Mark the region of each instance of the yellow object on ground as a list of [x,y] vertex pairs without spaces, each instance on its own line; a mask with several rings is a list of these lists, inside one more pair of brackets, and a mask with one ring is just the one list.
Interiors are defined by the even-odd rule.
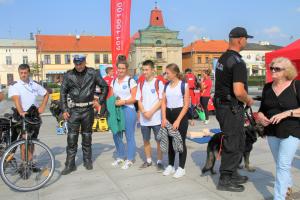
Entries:
[[93,131],[98,132],[104,131],[108,131],[108,127],[107,120],[106,118],[96,118],[94,119],[93,128],[92,126]]

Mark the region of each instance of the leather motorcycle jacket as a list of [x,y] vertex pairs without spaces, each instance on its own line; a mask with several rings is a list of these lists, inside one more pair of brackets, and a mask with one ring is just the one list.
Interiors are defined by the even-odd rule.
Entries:
[[106,83],[102,78],[97,70],[96,70],[87,66],[83,72],[77,72],[75,68],[66,72],[64,75],[63,81],[61,86],[60,95],[62,108],[62,112],[70,112],[67,103],[68,96],[73,102],[78,103],[83,103],[92,102],[94,99],[94,94],[96,86],[97,85],[100,87],[101,91],[99,98],[99,104],[103,104],[108,93],[108,87]]

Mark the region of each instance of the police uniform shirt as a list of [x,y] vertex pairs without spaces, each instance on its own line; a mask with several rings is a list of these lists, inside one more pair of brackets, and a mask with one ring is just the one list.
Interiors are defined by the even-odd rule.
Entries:
[[[164,89],[164,85],[160,80],[158,83],[158,92],[156,87],[155,86],[157,78],[152,79],[154,80],[149,81],[145,80],[141,92],[140,85],[141,84],[138,84],[136,96],[136,100],[138,100],[138,101],[142,99],[142,104],[144,108],[145,111],[149,111],[153,106],[157,104],[158,101],[162,99],[162,94]],[[142,126],[153,126],[160,125],[161,123],[161,109],[159,109],[152,115],[151,119],[146,119],[142,113],[140,116],[140,122]]]
[[248,91],[247,80],[247,71],[245,62],[242,60],[242,56],[237,52],[232,50],[227,50],[219,59],[216,67],[215,82],[215,96],[216,98],[220,98],[222,101],[226,101],[228,96],[235,97],[233,90],[233,83],[236,82],[240,82],[244,83],[245,90]]
[[[110,87],[114,88],[113,89],[113,92],[114,96],[118,97],[123,100],[129,100],[131,97],[131,89],[137,86],[137,84],[135,80],[131,78],[130,81],[130,89],[129,86],[128,81],[130,77],[128,76],[127,76],[119,83],[118,77],[115,81],[112,81]],[[132,108],[134,108],[134,104],[125,105]]]
[[13,96],[19,96],[20,98],[21,105],[23,109],[23,111],[27,111],[32,105],[36,105],[34,106],[39,107],[37,100],[37,96],[42,96],[46,95],[47,92],[45,88],[40,85],[32,80],[29,80],[29,83],[23,82],[22,80],[18,80],[17,82],[9,87],[8,96],[10,98]]

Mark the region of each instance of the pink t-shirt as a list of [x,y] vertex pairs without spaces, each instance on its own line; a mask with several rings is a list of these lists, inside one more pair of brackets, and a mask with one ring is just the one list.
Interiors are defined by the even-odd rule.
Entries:
[[212,86],[212,81],[209,76],[208,78],[207,76],[207,79],[203,80],[203,83],[204,87],[207,86],[205,89],[204,88],[201,94],[201,96],[206,97],[210,97],[210,94]]

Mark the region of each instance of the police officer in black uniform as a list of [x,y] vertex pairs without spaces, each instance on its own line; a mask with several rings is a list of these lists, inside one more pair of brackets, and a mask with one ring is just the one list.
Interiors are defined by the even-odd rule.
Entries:
[[65,164],[65,168],[61,173],[62,175],[66,175],[76,170],[75,159],[77,151],[79,131],[81,131],[82,139],[83,162],[86,169],[89,170],[93,169],[92,160],[92,151],[91,147],[92,139],[92,127],[94,119],[93,101],[94,97],[94,92],[97,84],[101,90],[101,94],[99,97],[99,101],[100,105],[104,102],[108,91],[108,87],[106,83],[95,69],[86,67],[86,57],[83,55],[75,55],[73,61],[75,66],[74,69],[68,71],[64,76],[63,82],[61,86],[61,99],[63,118],[68,121],[68,126],[67,149],[66,147],[67,155]]
[[216,111],[216,116],[223,134],[224,132],[221,160],[220,173],[220,177],[217,188],[218,190],[238,192],[244,191],[244,186],[240,184],[247,183],[248,177],[246,176],[242,176],[238,174],[237,169],[240,162],[245,144],[244,121],[244,104],[251,106],[254,102],[247,92],[248,88],[247,83],[247,71],[245,62],[243,61],[239,52],[245,48],[248,38],[253,38],[253,36],[248,35],[246,29],[241,27],[237,27],[232,29],[229,35],[229,48],[219,59],[216,67],[215,82],[215,98],[214,96]]

